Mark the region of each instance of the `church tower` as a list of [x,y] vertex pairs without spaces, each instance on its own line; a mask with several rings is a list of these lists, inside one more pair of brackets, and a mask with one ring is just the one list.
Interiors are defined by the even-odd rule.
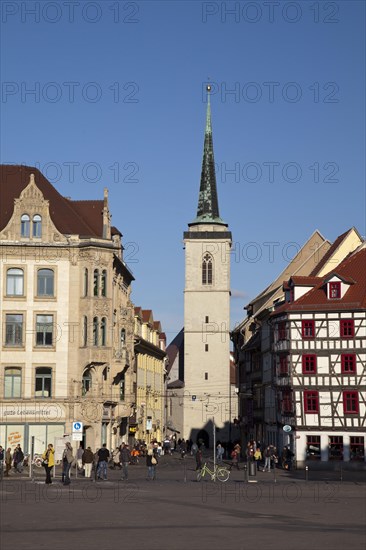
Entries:
[[230,252],[232,237],[227,224],[220,218],[216,182],[211,119],[210,93],[211,87],[207,86],[207,109],[203,156],[197,216],[188,226],[188,231],[184,232],[185,256],[184,327],[184,397],[182,401],[183,411],[183,433],[181,437],[194,440],[202,439],[207,447],[213,445],[213,418],[216,426],[216,436],[218,440],[225,441],[229,439],[231,415],[230,360]]

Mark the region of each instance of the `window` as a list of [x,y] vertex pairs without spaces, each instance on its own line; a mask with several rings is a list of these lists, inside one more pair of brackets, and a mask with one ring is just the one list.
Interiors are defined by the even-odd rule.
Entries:
[[88,343],[88,323],[87,318],[85,315],[83,318],[83,336],[82,334],[83,340],[83,346],[86,347]]
[[353,338],[354,336],[354,320],[352,319],[349,320],[343,319],[340,322],[340,332],[341,338]]
[[7,270],[6,292],[7,296],[23,296],[24,292],[24,273],[22,269],[12,268]]
[[94,346],[98,346],[98,341],[99,337],[98,332],[98,319],[99,318],[95,317],[93,319],[93,344]]
[[279,375],[282,376],[288,376],[288,356],[286,355],[282,355],[280,356],[279,365]]
[[101,325],[100,329],[101,335],[101,346],[106,346],[106,338],[107,322],[105,317],[103,317],[101,321]]
[[287,335],[286,326],[286,322],[280,322],[278,325],[278,339],[279,341],[284,340],[286,340]]
[[309,391],[304,391],[304,412],[307,413],[318,413],[319,411],[319,393],[318,391],[308,390]]
[[30,219],[29,215],[25,214],[24,213],[21,217],[21,237],[24,237],[29,238],[30,234]]
[[329,442],[328,446],[329,456],[329,460],[343,460],[343,437],[341,436],[329,436]]
[[202,265],[202,284],[205,285],[211,285],[212,283],[212,258],[210,254],[206,254],[203,258]]
[[82,382],[82,394],[83,396],[88,392],[91,390],[92,384],[92,378],[90,369],[88,369],[83,373]]
[[342,374],[347,374],[356,373],[356,355],[354,354],[342,354],[341,357],[341,370]]
[[120,341],[121,347],[124,347],[126,343],[126,332],[124,328],[122,328],[120,332]]
[[359,411],[359,405],[358,392],[356,391],[346,391],[344,392],[343,393],[343,404],[344,414],[357,414]]
[[5,345],[10,346],[23,346],[23,314],[6,314],[6,324]]
[[125,380],[125,374],[124,372],[121,376],[119,384],[119,387],[120,401],[124,401],[125,397],[125,391],[126,387]]
[[292,415],[293,413],[293,407],[292,392],[290,391],[284,391],[282,394],[282,407],[281,405],[282,414],[287,415]]
[[41,216],[37,214],[33,216],[33,221],[32,219],[33,225],[33,237],[37,238],[41,238],[42,234],[42,223]]
[[303,320],[302,323],[302,338],[307,339],[313,339],[315,336],[315,321],[313,320]]
[[311,436],[306,436],[306,459],[309,460],[320,460],[321,458],[321,445],[320,436],[313,436],[309,435]]
[[351,436],[350,439],[350,460],[352,461],[357,460],[364,461],[364,437],[358,436]]
[[209,373],[205,372],[205,380],[208,380],[208,374]]
[[341,283],[339,282],[330,282],[329,285],[329,299],[337,299],[341,298]]
[[209,348],[209,345],[207,344],[205,344],[205,352],[208,352]]
[[4,398],[21,398],[21,368],[10,367],[5,369],[4,374]]
[[317,367],[317,359],[316,355],[312,354],[306,354],[302,356],[302,372],[303,374],[316,373]]
[[99,294],[99,272],[96,268],[96,270],[94,270],[93,283],[93,294],[94,296],[98,296]]
[[107,293],[107,271],[105,270],[102,271],[101,280],[101,295],[104,297],[106,297]]
[[36,346],[53,346],[53,315],[36,315]]
[[37,297],[54,297],[54,274],[53,270],[49,269],[40,269],[37,273]]
[[209,323],[209,316],[205,316],[205,323]]
[[83,293],[84,297],[88,296],[88,287],[89,281],[88,274],[88,270],[86,267],[84,270],[84,288]]
[[41,397],[45,398],[47,397],[51,397],[52,391],[52,369],[47,367],[36,368],[35,387],[35,397]]

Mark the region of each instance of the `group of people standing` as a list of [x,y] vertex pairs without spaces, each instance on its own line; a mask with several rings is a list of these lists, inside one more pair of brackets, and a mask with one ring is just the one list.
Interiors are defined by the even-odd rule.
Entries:
[[21,448],[20,444],[18,444],[12,454],[10,446],[6,451],[0,445],[0,460],[5,466],[5,470],[4,475],[9,478],[9,473],[13,465],[13,467],[15,472],[22,473],[23,470],[24,454]]

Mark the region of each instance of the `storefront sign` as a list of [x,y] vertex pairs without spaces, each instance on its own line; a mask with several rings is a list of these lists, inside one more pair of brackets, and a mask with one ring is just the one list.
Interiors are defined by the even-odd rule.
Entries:
[[15,421],[26,422],[30,420],[41,422],[57,422],[65,419],[65,411],[62,405],[55,403],[48,403],[32,402],[34,403],[18,404],[5,403],[0,404],[0,422],[13,422]]

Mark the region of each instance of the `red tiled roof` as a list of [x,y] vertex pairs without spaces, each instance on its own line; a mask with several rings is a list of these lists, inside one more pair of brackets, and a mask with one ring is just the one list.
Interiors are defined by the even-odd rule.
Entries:
[[[353,253],[337,266],[335,270],[327,274],[326,277],[321,278],[319,283],[312,289],[294,302],[284,304],[274,311],[271,315],[275,316],[285,312],[298,311],[322,311],[326,310],[331,311],[366,309],[366,247],[364,246],[360,250]],[[353,282],[346,291],[343,298],[334,300],[328,299],[326,291],[326,283],[332,275],[337,275],[345,280],[349,280]]]
[[35,177],[35,183],[42,193],[45,199],[49,201],[49,211],[53,222],[58,230],[63,234],[76,234],[85,237],[95,237],[102,238],[103,234],[103,200],[89,201],[73,201],[62,196],[43,175],[37,168],[25,166],[5,165],[0,165],[0,229],[6,227],[13,213],[14,205],[14,199],[18,198],[27,185],[29,184],[30,176],[33,173]]
[[158,331],[160,332],[161,330],[161,325],[160,321],[154,321],[153,324],[153,328]]
[[134,311],[135,315],[139,315],[141,312],[141,307],[137,306],[138,307],[134,307]]
[[289,283],[292,282],[294,286],[314,286],[318,284],[322,281],[322,279],[318,277],[306,276],[292,276],[289,281]]
[[142,315],[142,319],[144,323],[149,323],[153,320],[152,311],[153,310],[141,310]]

